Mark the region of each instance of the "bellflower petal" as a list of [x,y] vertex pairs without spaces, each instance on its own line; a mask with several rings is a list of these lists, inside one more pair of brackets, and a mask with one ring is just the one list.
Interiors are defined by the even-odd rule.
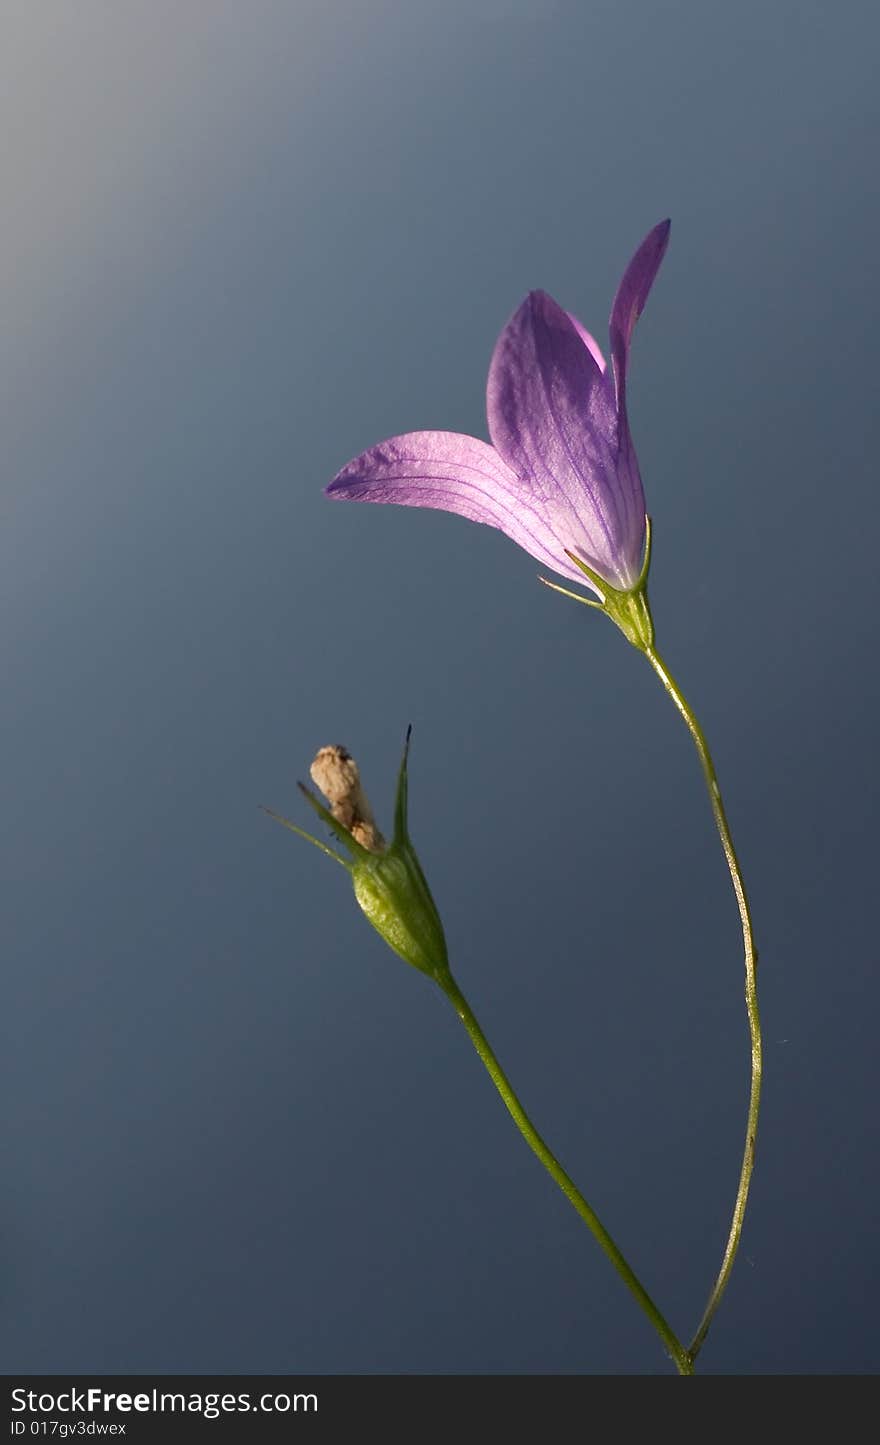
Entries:
[[567,545],[610,581],[623,588],[633,585],[639,574],[641,547],[632,524],[632,499],[617,486],[617,418],[613,387],[600,369],[579,328],[562,308],[544,292],[531,292],[502,332],[492,357],[487,388],[487,406],[490,435],[497,451],[543,503],[555,535],[568,538]]
[[590,352],[600,371],[604,373],[606,369],[606,361],[600,347],[594,338],[573,313],[567,312],[566,314]]
[[626,377],[631,336],[665,252],[669,233],[668,220],[651,230],[624,273],[609,320],[613,375],[593,337],[577,319],[541,290],[530,293],[501,333],[492,357],[487,386],[487,414],[492,445],[457,433],[426,431],[397,436],[367,451],[344,467],[326,490],[332,499],[384,502],[441,509],[499,529],[548,568],[589,587],[605,601],[602,584],[625,595],[644,585],[642,562],[647,533],[644,495],[626,414]]
[[671,223],[668,219],[655,226],[639,247],[625,271],[613,303],[609,324],[611,352],[614,369],[618,410],[625,425],[626,409],[625,389],[629,349],[636,323],[642,312],[667,248]]
[[539,499],[532,497],[494,449],[485,442],[463,434],[427,431],[396,436],[364,452],[341,470],[326,490],[329,498],[440,509],[498,529],[544,565],[582,582],[582,574],[569,562],[554,530],[549,526]]

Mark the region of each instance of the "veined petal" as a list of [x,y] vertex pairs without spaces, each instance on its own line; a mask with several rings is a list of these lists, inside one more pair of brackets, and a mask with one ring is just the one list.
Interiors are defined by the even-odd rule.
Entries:
[[625,392],[627,367],[630,343],[636,323],[642,312],[668,245],[671,222],[667,219],[652,229],[636,251],[625,271],[615,296],[609,323],[611,350],[618,406],[621,415],[625,415]]
[[549,523],[540,497],[521,481],[489,444],[467,435],[438,431],[421,431],[394,437],[362,453],[339,472],[325,492],[332,499],[394,504],[443,510],[498,529],[547,567],[582,584],[586,580],[565,555],[565,546],[571,546],[567,533],[561,538]]
[[667,219],[652,229],[637,250],[626,269],[617,291],[612,308],[609,326],[618,418],[619,453],[618,465],[621,488],[629,499],[629,533],[627,545],[629,551],[642,550],[645,538],[645,501],[638,463],[629,428],[626,400],[626,383],[630,344],[637,320],[641,314],[667,248],[671,223]]
[[[637,581],[641,557],[641,535],[636,524],[637,498],[633,495],[628,474],[618,476],[618,427],[613,385],[603,373],[582,327],[545,293],[537,291],[529,295],[501,333],[491,361],[487,391],[487,409],[491,440],[503,459],[522,480],[524,489],[541,504],[552,531],[613,585],[627,589]],[[644,504],[641,498],[641,524],[644,528]]]

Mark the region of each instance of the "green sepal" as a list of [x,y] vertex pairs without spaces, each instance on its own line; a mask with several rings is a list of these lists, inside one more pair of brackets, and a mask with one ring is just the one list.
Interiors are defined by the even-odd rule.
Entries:
[[398,776],[395,801],[394,824],[394,846],[408,841],[408,825],[407,821],[408,807],[408,759],[412,730],[411,723],[407,728],[402,756]]
[[646,536],[644,556],[638,580],[632,589],[617,589],[572,551],[566,549],[566,554],[591,583],[600,598],[598,602],[575,593],[543,577],[539,579],[546,586],[585,605],[603,611],[623,633],[631,644],[644,653],[650,652],[654,643],[654,626],[647,594],[647,582],[651,556],[651,520],[646,516]]
[[342,844],[351,853],[353,862],[374,856],[356,841],[348,829],[336,819],[330,810],[324,806],[316,796],[301,781],[297,785],[302,795],[317,814],[333,832]]
[[321,851],[339,863],[350,872],[353,864],[341,856],[326,844],[315,837],[276,811],[264,805],[260,805],[262,811],[274,820],[294,833],[308,841]]
[[353,864],[352,871],[355,895],[364,914],[394,951],[419,970],[442,982],[449,974],[448,956],[442,923],[408,832],[408,759],[412,728],[408,727],[398,778],[395,804],[393,841],[385,853],[368,853]]

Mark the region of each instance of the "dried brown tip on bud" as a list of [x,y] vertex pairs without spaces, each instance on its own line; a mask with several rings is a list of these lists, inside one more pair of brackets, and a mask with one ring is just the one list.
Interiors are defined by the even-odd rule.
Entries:
[[333,815],[363,848],[376,853],[384,852],[387,846],[375,823],[371,807],[362,788],[357,764],[345,748],[336,745],[320,748],[310,767],[310,777],[323,794]]

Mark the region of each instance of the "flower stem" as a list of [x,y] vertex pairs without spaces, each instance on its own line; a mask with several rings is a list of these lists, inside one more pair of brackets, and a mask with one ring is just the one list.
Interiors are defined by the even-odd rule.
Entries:
[[602,1249],[660,1336],[680,1375],[694,1374],[692,1356],[683,1346],[627,1262],[620,1250],[587,1201],[536,1130],[513,1090],[466,999],[448,972],[439,981],[463,1023],[477,1052],[521,1134],[592,1233]]
[[757,991],[757,954],[754,943],[751,916],[744,883],[725,812],[714,766],[704,734],[692,710],[656,651],[652,647],[644,650],[648,660],[682,717],[696,746],[708,789],[713,814],[729,870],[741,920],[744,951],[745,979],[745,997],[751,1045],[751,1081],[744,1152],[729,1234],[719,1272],[698,1327],[687,1352],[692,1363],[700,1351],[729,1280],[740,1240],[753,1169],[760,1102],[762,1067],[762,1043]]

